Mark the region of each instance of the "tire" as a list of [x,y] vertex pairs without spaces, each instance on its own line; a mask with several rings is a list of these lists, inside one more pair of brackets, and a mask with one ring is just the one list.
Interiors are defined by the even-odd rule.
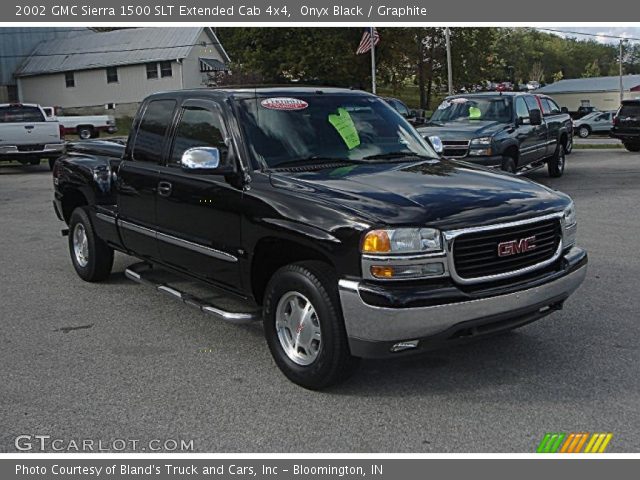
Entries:
[[350,353],[339,301],[336,277],[329,265],[315,260],[288,265],[278,270],[269,281],[265,293],[263,307],[264,330],[268,345],[275,362],[285,376],[293,382],[307,389],[316,390],[334,385],[348,378],[358,365],[359,359],[352,357]]
[[80,139],[85,140],[91,139],[94,133],[92,128],[90,127],[78,127],[77,132]]
[[578,128],[578,134],[580,138],[587,138],[590,136],[591,132],[591,130],[589,126],[583,125]]
[[107,279],[111,273],[114,257],[114,251],[103,241],[96,235],[90,220],[86,207],[78,207],[72,212],[69,223],[69,250],[72,262],[77,274],[84,280],[90,282],[96,282]]
[[568,155],[572,153],[573,147],[573,136],[571,135],[569,135],[566,143],[565,150],[565,154]]
[[517,169],[516,163],[514,158],[507,156],[503,158],[501,169],[506,172],[508,172],[514,174],[516,173]]
[[561,143],[558,143],[556,150],[553,156],[547,162],[548,173],[550,177],[554,178],[558,178],[562,176],[564,172],[566,164],[565,152],[564,147]]
[[623,144],[625,148],[626,149],[631,152],[639,152],[640,150],[640,144],[628,143],[623,143]]

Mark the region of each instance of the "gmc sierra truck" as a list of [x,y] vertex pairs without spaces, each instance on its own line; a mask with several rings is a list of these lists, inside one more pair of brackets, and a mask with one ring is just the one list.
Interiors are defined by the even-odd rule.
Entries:
[[565,155],[571,152],[573,145],[573,127],[571,118],[550,97],[525,93],[507,92],[491,92],[447,97],[437,109],[425,126],[417,129],[426,138],[437,136],[442,141],[445,157],[461,159],[481,165],[498,168],[513,173],[530,171],[547,165],[549,176],[562,177],[566,163]]
[[[125,270],[126,276],[218,318],[232,322],[263,321],[265,338],[276,364],[290,380],[312,390],[326,387],[348,377],[361,358],[397,357],[516,328],[558,310],[585,278],[588,255],[576,245],[576,211],[570,197],[521,177],[439,157],[409,123],[380,98],[364,92],[330,88],[276,88],[192,89],[154,94],[141,103],[126,145],[80,142],[56,163],[53,174],[55,212],[66,224],[71,261],[79,277],[92,283],[109,277],[115,250],[142,259]],[[189,280],[198,286],[200,294],[182,287]]]
[[47,158],[51,169],[56,158],[63,153],[65,147],[63,130],[57,121],[47,121],[45,113],[39,105],[31,104],[0,104],[0,161],[16,161],[24,165],[38,165],[43,158]]

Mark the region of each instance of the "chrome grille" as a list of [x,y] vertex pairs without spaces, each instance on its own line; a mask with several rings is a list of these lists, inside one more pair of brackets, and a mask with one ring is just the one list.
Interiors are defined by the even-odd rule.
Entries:
[[[551,218],[540,221],[502,228],[474,232],[462,234],[456,237],[453,244],[453,259],[456,275],[462,279],[473,279],[506,274],[538,265],[552,260],[557,251],[561,241],[561,226],[558,218]],[[531,250],[521,251],[507,250],[507,255],[499,256],[499,245],[504,243],[519,242],[523,239],[532,239],[529,245],[536,245]]]
[[449,158],[461,158],[467,156],[469,148],[469,141],[461,140],[443,140],[443,156]]

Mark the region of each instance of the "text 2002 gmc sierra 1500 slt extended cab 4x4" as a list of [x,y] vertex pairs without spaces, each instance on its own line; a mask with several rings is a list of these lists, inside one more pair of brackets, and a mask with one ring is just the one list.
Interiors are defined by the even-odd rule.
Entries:
[[[54,165],[55,212],[67,223],[71,261],[80,278],[96,282],[110,275],[115,249],[144,260],[126,270],[127,277],[149,284],[209,314],[231,321],[263,320],[266,340],[277,365],[289,379],[307,388],[320,389],[346,378],[362,357],[398,356],[518,327],[559,309],[586,276],[587,254],[576,246],[576,215],[571,198],[531,181],[473,165],[439,158],[426,141],[383,100],[363,92],[325,88],[267,88],[205,89],[153,94],[142,103],[125,147],[80,144]],[[159,269],[192,278],[241,300],[236,310],[213,304],[154,278]]]

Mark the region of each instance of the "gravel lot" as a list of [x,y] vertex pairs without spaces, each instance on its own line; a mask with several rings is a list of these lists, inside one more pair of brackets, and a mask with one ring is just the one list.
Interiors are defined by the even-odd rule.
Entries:
[[19,434],[46,435],[66,441],[88,439],[107,443],[115,439],[177,439],[192,440],[196,452],[533,452],[545,432],[613,432],[609,452],[640,452],[640,297],[640,218],[637,208],[640,197],[640,154],[589,150],[571,154],[564,178],[550,180],[542,169],[530,177],[571,194],[578,205],[579,243],[590,251],[590,269],[584,285],[566,304],[564,310],[515,332],[476,343],[405,360],[365,362],[351,382],[325,392],[310,392],[289,383],[272,362],[259,325],[239,327],[221,323],[127,280],[122,272],[133,259],[118,255],[112,279],[101,285],[84,283],[74,273],[51,204],[52,188],[48,167],[0,166],[0,183],[2,300],[0,304],[0,451],[15,451],[14,438]]

